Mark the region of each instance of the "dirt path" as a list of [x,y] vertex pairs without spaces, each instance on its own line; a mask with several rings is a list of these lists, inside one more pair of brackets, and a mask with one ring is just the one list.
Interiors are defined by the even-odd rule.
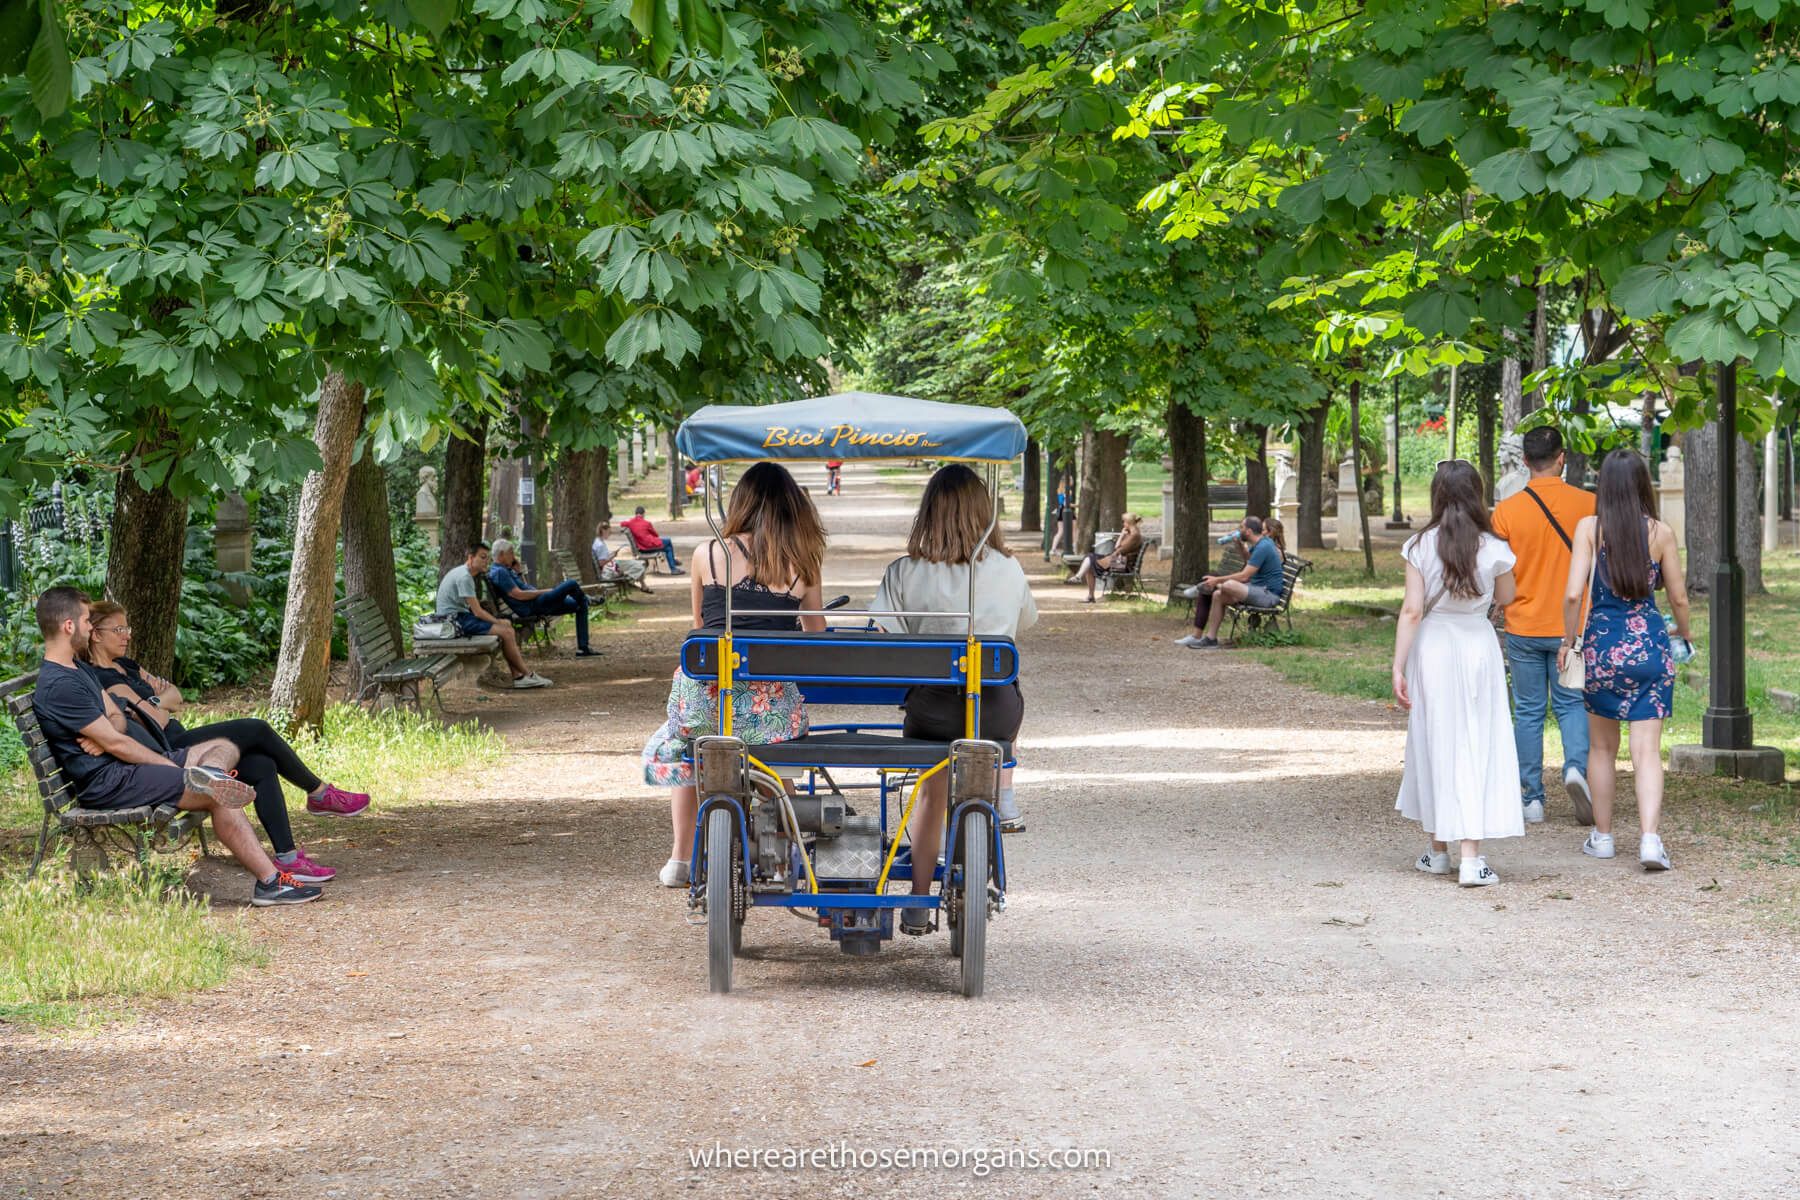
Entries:
[[[1581,858],[1574,827],[1555,821],[1491,852],[1504,885],[1473,893],[1410,870],[1418,836],[1391,813],[1404,732],[1393,712],[1290,688],[1251,663],[1173,648],[1170,620],[1082,606],[1028,553],[1046,620],[1023,640],[1028,711],[1020,786],[1033,829],[1008,843],[1011,908],[992,925],[987,1000],[961,1000],[943,936],[895,942],[874,960],[843,957],[819,932],[779,912],[753,913],[733,996],[706,994],[703,930],[684,924],[682,899],[651,883],[667,849],[666,803],[639,783],[637,750],[660,716],[686,596],[665,581],[635,626],[605,628],[606,658],[549,662],[554,691],[465,705],[504,729],[516,750],[500,773],[450,784],[446,807],[376,816],[331,851],[346,873],[326,903],[251,918],[273,952],[270,969],[87,1038],[0,1032],[0,1194],[32,1196],[488,1197],[882,1195],[903,1187],[995,1196],[1800,1196],[1792,1107],[1800,1087],[1792,943],[1746,932],[1729,893],[1697,890],[1732,867],[1671,841],[1679,869],[1659,878]],[[857,1150],[1104,1151],[1103,1170],[809,1170],[795,1179],[690,1166],[690,1150]],[[826,511],[834,536],[826,588],[866,599],[901,538],[911,502],[854,469]],[[697,525],[674,527],[684,558]]]

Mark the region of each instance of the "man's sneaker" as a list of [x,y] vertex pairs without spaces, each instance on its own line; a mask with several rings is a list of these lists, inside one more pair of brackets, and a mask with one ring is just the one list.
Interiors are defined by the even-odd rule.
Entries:
[[995,807],[999,826],[1003,833],[1016,833],[1025,831],[1025,822],[1017,802],[1016,794],[1002,792],[997,798]]
[[1639,856],[1640,862],[1646,871],[1665,871],[1672,867],[1661,838],[1656,834],[1646,833],[1641,838]]
[[1615,844],[1613,835],[1592,830],[1581,847],[1583,854],[1600,859],[1610,859],[1615,857]]
[[1564,783],[1573,807],[1576,824],[1591,825],[1593,820],[1591,789],[1581,768],[1571,766],[1565,770]]
[[301,884],[290,872],[279,871],[274,879],[267,883],[259,881],[254,886],[251,904],[258,907],[303,904],[320,898],[324,893],[321,887]]
[[317,815],[326,815],[347,817],[359,815],[370,806],[370,795],[346,791],[328,783],[319,795],[308,798],[306,806],[308,812]]
[[1432,875],[1448,875],[1451,869],[1449,850],[1439,851],[1429,848],[1414,862],[1415,870]]
[[1494,885],[1500,882],[1499,876],[1487,865],[1484,856],[1463,857],[1459,866],[1459,885],[1463,887],[1481,887]]
[[673,888],[687,887],[690,880],[689,874],[690,866],[689,862],[671,858],[658,874],[659,883],[664,887]]
[[533,672],[513,679],[511,687],[519,690],[547,687],[551,686],[551,681]]
[[1179,594],[1182,598],[1195,599],[1200,595],[1201,589],[1201,584],[1196,583],[1180,589]]
[[602,652],[588,647],[581,647],[576,650],[575,657],[596,657],[600,656]]
[[900,931],[910,936],[921,936],[929,934],[932,930],[932,910],[928,908],[902,908],[900,918]]
[[1523,807],[1523,815],[1525,823],[1543,823],[1545,819],[1544,801],[1538,800],[1526,803]]
[[1210,637],[1201,637],[1190,642],[1186,643],[1190,649],[1208,649],[1219,648],[1221,644],[1218,639]]
[[215,767],[195,765],[186,767],[184,773],[184,783],[187,790],[210,798],[223,807],[241,809],[250,804],[254,799],[254,789],[225,771]]
[[276,859],[277,870],[292,876],[297,882],[305,884],[319,884],[330,882],[337,873],[334,869],[311,860],[304,851],[296,847],[294,859],[286,862]]
[[1203,639],[1199,635],[1190,634],[1174,640],[1174,644],[1191,648],[1197,647]]

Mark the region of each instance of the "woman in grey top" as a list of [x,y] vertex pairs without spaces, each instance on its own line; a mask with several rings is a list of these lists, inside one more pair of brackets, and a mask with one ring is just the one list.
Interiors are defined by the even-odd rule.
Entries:
[[[970,572],[974,572],[973,631],[976,635],[1013,637],[1036,622],[1038,613],[1023,569],[1007,548],[997,523],[984,541],[993,513],[991,498],[979,477],[968,467],[956,463],[939,469],[928,483],[909,536],[907,555],[888,565],[871,608],[891,612],[961,612],[969,601]],[[904,736],[949,742],[964,735],[964,696],[956,687],[922,686],[909,689],[905,702]],[[941,773],[926,781],[910,835],[914,866],[913,893],[926,894],[942,838],[947,800],[947,781]],[[982,688],[980,737],[1010,743],[1016,737],[1023,718],[1023,697],[1016,682]],[[963,617],[876,617],[877,623],[889,632],[962,635],[969,629]],[[1002,770],[997,810],[1003,831],[1023,831],[1009,770]],[[902,912],[902,932],[918,934],[929,931],[929,910],[909,909]]]

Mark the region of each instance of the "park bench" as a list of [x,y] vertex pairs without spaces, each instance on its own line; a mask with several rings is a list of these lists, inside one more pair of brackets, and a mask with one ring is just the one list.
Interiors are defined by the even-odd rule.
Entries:
[[1248,496],[1247,484],[1239,483],[1209,483],[1207,494],[1208,518],[1209,522],[1216,519],[1215,510],[1243,509],[1247,506]]
[[372,695],[392,694],[396,704],[409,702],[423,716],[421,684],[430,683],[435,701],[442,711],[439,687],[465,654],[488,654],[499,645],[497,637],[434,639],[428,651],[416,646],[414,656],[402,657],[388,624],[375,601],[366,596],[353,596],[335,606],[344,616],[359,672],[352,693],[354,701],[361,704]]
[[[613,596],[624,596],[629,587],[622,579],[616,580],[602,579],[594,584],[582,583],[582,590],[592,601],[604,605]],[[553,549],[551,553],[552,562],[558,575],[563,579],[580,580],[581,576],[574,553],[564,549]]]
[[21,737],[43,805],[40,833],[27,876],[34,875],[46,854],[53,825],[57,834],[69,840],[71,864],[80,876],[88,873],[83,863],[90,851],[102,871],[108,868],[107,843],[133,854],[139,863],[147,862],[151,850],[175,850],[191,833],[197,836],[203,855],[207,852],[204,830],[205,812],[183,811],[173,804],[102,810],[81,808],[73,787],[54,758],[32,708],[32,693],[39,675],[35,671],[0,683],[0,695]]
[[623,530],[621,534],[618,553],[621,557],[636,558],[646,562],[646,574],[668,574],[666,558],[661,550],[651,551],[639,551],[628,530]]
[[1105,569],[1099,573],[1099,581],[1102,594],[1136,595],[1141,596],[1145,594],[1142,578],[1142,567],[1146,557],[1154,545],[1153,539],[1145,537],[1135,551],[1130,555],[1128,563],[1124,567]]
[[1279,627],[1283,622],[1291,633],[1291,603],[1302,575],[1312,565],[1310,561],[1294,555],[1284,555],[1283,590],[1277,604],[1272,606],[1235,605],[1231,607],[1232,627],[1227,640],[1235,640],[1240,619],[1248,619],[1248,630],[1253,631],[1265,626]]

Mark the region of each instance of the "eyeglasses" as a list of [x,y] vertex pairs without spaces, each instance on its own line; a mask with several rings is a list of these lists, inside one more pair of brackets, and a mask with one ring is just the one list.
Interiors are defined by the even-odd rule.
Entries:
[[120,626],[105,627],[97,626],[93,627],[95,632],[126,634],[131,634],[131,627],[127,625],[118,625]]

